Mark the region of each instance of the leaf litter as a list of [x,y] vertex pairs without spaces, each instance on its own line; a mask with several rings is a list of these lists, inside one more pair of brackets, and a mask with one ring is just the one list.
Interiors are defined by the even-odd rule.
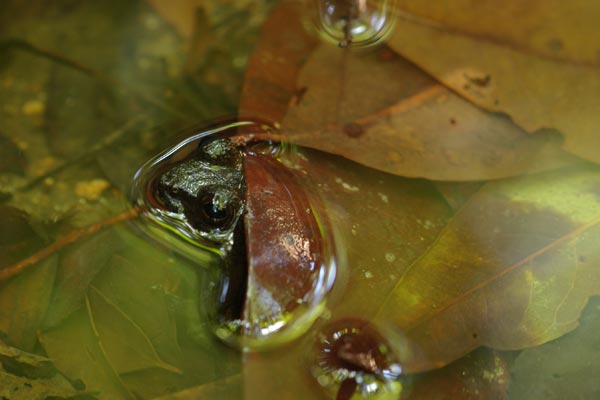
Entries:
[[[371,316],[375,302],[367,296],[393,293],[382,304],[379,316],[384,324],[390,321],[404,329],[417,321],[425,334],[418,334],[419,329],[408,328],[407,342],[417,343],[416,337],[424,342],[418,344],[419,357],[407,360],[407,365],[425,369],[432,368],[445,364],[484,342],[489,341],[501,348],[511,348],[515,344],[529,346],[538,344],[575,327],[579,313],[585,304],[597,280],[592,263],[597,257],[589,243],[595,232],[594,218],[586,214],[586,208],[594,209],[592,198],[596,192],[593,168],[584,166],[576,167],[566,172],[545,173],[546,180],[535,176],[484,184],[481,188],[469,188],[457,195],[441,189],[446,196],[440,197],[429,182],[409,180],[370,170],[359,174],[372,175],[364,182],[352,175],[361,169],[334,157],[315,154],[315,160],[321,159],[314,168],[321,174],[328,168],[335,172],[334,176],[323,178],[324,182],[314,182],[321,190],[339,221],[346,219],[343,238],[350,243],[358,243],[356,249],[363,249],[382,236],[390,239],[381,246],[349,258],[348,268],[345,287],[358,290],[356,302],[344,295],[343,288],[337,295],[345,299],[332,302],[330,317],[336,318],[354,312]],[[82,308],[64,313],[66,318],[49,330],[40,333],[40,340],[48,354],[57,356],[57,366],[71,378],[79,377],[90,388],[102,391],[101,398],[131,398],[132,380],[127,379],[132,375],[158,370],[176,375],[157,367],[118,376],[106,352],[98,343],[98,332],[94,332],[88,316]],[[479,290],[476,282],[499,281],[493,273],[507,263],[509,271],[499,277],[514,289],[497,288],[498,298],[507,300],[506,292],[516,294],[506,304],[475,315],[488,318],[493,315],[510,316],[521,313],[522,319],[506,318],[507,327],[519,328],[512,332],[505,326],[488,325],[476,331],[447,331],[447,327],[453,327],[452,322],[440,322],[442,328],[437,327],[426,316],[452,315],[452,308],[469,303],[463,301],[473,288]],[[295,65],[285,73],[293,76],[271,74],[282,79],[256,99],[257,103],[266,104],[264,116],[277,115],[274,121],[281,121],[289,109],[300,114],[300,108],[313,101],[310,87],[295,84],[303,72],[308,75],[309,57],[316,44],[309,39],[293,53]],[[560,167],[573,161],[556,150],[560,142],[552,132],[535,132],[531,148],[535,151],[539,150],[538,141],[559,156],[541,167],[528,162],[528,153],[515,159],[525,160],[522,165],[509,158],[502,170],[476,168],[461,176],[454,167],[443,180],[477,180],[516,175]],[[385,119],[395,115],[405,106],[383,99],[371,108],[358,106],[360,102],[354,104],[358,114],[339,119],[340,113],[332,113],[338,120],[333,120],[334,133],[345,139],[360,139],[362,144],[369,136],[363,134],[363,125],[375,121],[381,125],[378,129],[394,131],[400,122],[396,122],[389,128]],[[159,345],[155,344],[142,326],[142,322],[117,302],[106,285],[100,292],[91,292],[99,309],[119,314],[123,323],[128,324],[133,336],[145,335],[160,356]],[[248,394],[263,384],[262,390],[267,390],[272,382],[272,371],[286,356],[278,355],[266,363],[252,364],[256,360],[249,359],[245,368],[244,391]],[[469,338],[460,348],[435,353],[435,357],[430,357],[431,345],[427,340],[440,337],[440,330],[448,335],[446,343],[452,343],[452,338]],[[385,216],[387,203],[400,210],[398,228],[393,223],[369,225],[369,217],[377,213]],[[504,117],[472,107],[473,113],[480,113],[492,121],[489,126],[496,128],[496,124],[510,126],[527,143],[530,139]],[[473,267],[470,276],[462,282],[471,285],[471,289],[460,285],[459,269],[452,268],[450,255]],[[282,371],[281,381],[290,383],[287,389],[297,388],[297,396],[303,392],[289,372]],[[535,191],[543,187],[552,187],[556,181],[560,182],[555,192],[547,193],[547,200],[535,195]],[[268,88],[271,81],[260,75],[260,71],[250,68],[248,82],[256,72],[255,83],[263,79],[262,88]],[[360,162],[361,155],[355,150],[329,150]],[[327,94],[327,102],[314,104],[335,105],[335,96],[343,92],[337,89]],[[299,129],[291,124],[289,135],[313,134],[310,130]],[[443,122],[451,126],[463,122],[452,113]],[[64,340],[82,350],[64,354]],[[444,87],[431,83],[429,92],[446,94]],[[126,257],[114,263],[132,271],[132,266]],[[377,284],[387,284],[394,287],[399,280],[403,282],[394,289],[378,291]],[[510,234],[510,229],[503,230],[496,222],[524,229]],[[322,166],[329,162],[345,166],[347,171]],[[525,271],[519,280],[506,278],[520,269]],[[484,84],[488,80],[486,75],[474,75],[475,81]],[[554,275],[546,270],[555,268],[564,279],[552,279]],[[295,365],[304,360],[294,352],[290,352]],[[332,134],[325,146],[341,142]],[[210,378],[216,382],[224,376],[213,372]],[[252,95],[252,86],[245,86],[244,96]],[[270,56],[277,55],[277,45],[271,45]],[[576,56],[588,63],[588,52]],[[460,103],[460,97],[448,91],[449,97]],[[408,176],[426,176],[432,172],[420,172]],[[212,362],[216,370],[219,364],[212,358],[202,365]],[[365,210],[355,214],[349,210],[361,208]],[[520,256],[522,261],[512,261],[507,259]],[[572,186],[567,185],[565,176],[571,178]],[[445,107],[434,108],[443,115]],[[576,293],[580,286],[587,288],[581,293]],[[414,142],[410,142],[411,149],[419,148]],[[546,298],[550,301],[550,312],[546,307]],[[344,190],[344,184],[357,190]],[[554,262],[552,256],[555,251],[559,253]],[[94,286],[102,281],[97,275]],[[584,187],[584,196],[576,195]],[[412,205],[402,208],[406,200]],[[192,386],[188,380],[182,388]],[[329,134],[321,128],[320,135]],[[80,336],[78,329],[88,333]],[[559,267],[553,263],[565,261]],[[317,136],[308,138],[319,142]],[[298,351],[307,348],[297,345]],[[478,270],[482,265],[491,267]],[[564,230],[552,232],[557,227]],[[517,217],[523,218],[525,222],[518,221]],[[535,184],[537,178],[543,183]],[[501,212],[509,210],[508,216]],[[453,218],[453,209],[458,211]],[[397,312],[406,309],[406,314]],[[502,307],[511,309],[507,313]],[[590,185],[585,187],[586,178]],[[560,199],[567,192],[566,199]],[[415,279],[424,275],[423,280]],[[562,43],[572,43],[567,39]],[[361,111],[369,111],[362,116]],[[148,393],[144,397],[156,395]],[[270,58],[264,57],[262,63]],[[397,119],[403,123],[408,120]],[[74,299],[82,297],[75,294]],[[333,70],[341,71],[337,66]],[[367,198],[358,198],[366,194]],[[541,229],[548,226],[553,229]],[[473,256],[467,256],[472,250]]]

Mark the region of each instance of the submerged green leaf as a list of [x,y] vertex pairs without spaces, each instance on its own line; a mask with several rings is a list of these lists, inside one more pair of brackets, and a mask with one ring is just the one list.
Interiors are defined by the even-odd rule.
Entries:
[[90,392],[95,392],[99,400],[109,400],[124,399],[133,400],[134,396],[125,388],[117,373],[108,361],[89,320],[88,315],[84,308],[74,313],[58,327],[43,333],[39,335],[40,341],[44,349],[60,371],[71,380],[82,382],[85,386],[86,390]]
[[394,288],[377,308],[376,320],[384,324],[391,323],[406,334],[410,352],[403,357],[409,370],[421,370],[443,365],[482,345],[505,350],[535,346],[561,336],[575,328],[580,314],[590,296],[600,294],[600,251],[595,244],[600,233],[600,203],[598,199],[600,176],[596,168],[586,166],[559,172],[488,183],[465,203],[436,238],[434,244],[401,274]]
[[107,230],[77,243],[60,255],[56,279],[53,290],[51,302],[43,324],[44,329],[55,327],[73,312],[85,305],[85,297],[89,285],[96,275],[104,269],[115,252],[122,247],[121,243],[113,230]]
[[118,373],[125,373],[143,369],[157,367],[176,373],[181,373],[179,369],[161,360],[149,338],[135,322],[95,287],[91,285],[88,295],[88,311],[91,321],[100,343],[112,365]]

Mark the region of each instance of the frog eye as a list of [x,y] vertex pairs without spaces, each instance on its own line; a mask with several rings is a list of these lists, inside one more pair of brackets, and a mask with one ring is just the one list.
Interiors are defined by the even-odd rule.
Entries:
[[242,206],[240,199],[233,191],[225,187],[219,187],[217,188],[210,188],[202,190],[194,200],[190,202],[186,201],[185,214],[189,223],[196,229],[204,231],[213,231],[211,230],[224,231],[230,229],[237,218]]
[[233,167],[238,166],[241,162],[241,152],[233,142],[227,138],[216,136],[209,136],[202,139],[198,145],[196,152],[198,158],[211,164],[227,167]]

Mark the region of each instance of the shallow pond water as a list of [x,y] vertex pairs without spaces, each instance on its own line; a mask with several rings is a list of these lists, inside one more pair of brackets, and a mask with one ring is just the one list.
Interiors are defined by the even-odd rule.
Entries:
[[[596,166],[566,157],[537,163],[533,174],[492,181],[453,182],[403,177],[363,165],[360,152],[337,145],[334,138],[321,145],[299,133],[299,143],[328,152],[288,144],[286,133],[270,124],[271,115],[254,115],[267,123],[240,118],[257,129],[250,133],[238,121],[233,134],[258,137],[242,144],[246,175],[231,172],[203,185],[235,187],[240,205],[231,217],[221,205],[232,201],[231,193],[212,192],[210,207],[198,211],[215,218],[208,235],[177,198],[148,201],[148,187],[165,160],[179,166],[211,129],[223,129],[236,117],[250,57],[260,45],[260,31],[279,4],[274,1],[182,1],[171,9],[155,1],[52,2],[7,0],[0,11],[0,213],[0,271],[23,269],[0,283],[0,398],[183,399],[209,398],[286,399],[326,398],[421,399],[531,399],[596,398],[600,394],[597,333],[600,256],[597,248],[600,175]],[[272,259],[279,244],[310,248],[306,269],[249,281],[246,262],[234,263],[235,273],[221,267],[224,259],[249,257],[245,251],[231,249],[240,240],[244,248]],[[262,195],[273,190],[272,176],[290,202],[279,210],[293,220],[299,208],[307,212],[285,226],[310,227],[284,242],[276,241],[262,219],[247,217],[249,209],[268,214]],[[364,137],[364,124],[345,124],[343,131],[348,140]],[[299,87],[290,103],[297,106],[312,101],[311,92]],[[417,93],[431,78],[414,75],[406,90]],[[184,156],[163,153],[192,136]],[[380,60],[398,60],[386,49],[363,55]],[[221,223],[247,219],[245,235]],[[170,190],[190,186],[172,177],[161,181]],[[266,91],[257,111],[280,93]],[[185,170],[208,171],[205,159]],[[402,142],[408,149],[418,141],[411,135]],[[392,164],[401,162],[383,153],[378,158]],[[287,124],[304,118],[300,107]],[[375,112],[359,101],[354,108]],[[245,318],[240,318],[240,302],[245,302]],[[158,204],[158,214],[143,214]],[[276,334],[287,325],[289,333]],[[324,70],[325,82],[333,76]]]

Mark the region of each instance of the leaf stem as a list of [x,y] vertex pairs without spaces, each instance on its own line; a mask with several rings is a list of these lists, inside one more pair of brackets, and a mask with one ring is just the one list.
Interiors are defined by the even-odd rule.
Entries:
[[55,242],[17,263],[0,270],[0,282],[8,279],[21,273],[29,267],[34,265],[48,257],[66,246],[71,244],[82,238],[95,234],[101,230],[117,224],[127,220],[133,219],[139,215],[139,208],[132,208],[124,212],[94,224],[71,232],[55,241]]

